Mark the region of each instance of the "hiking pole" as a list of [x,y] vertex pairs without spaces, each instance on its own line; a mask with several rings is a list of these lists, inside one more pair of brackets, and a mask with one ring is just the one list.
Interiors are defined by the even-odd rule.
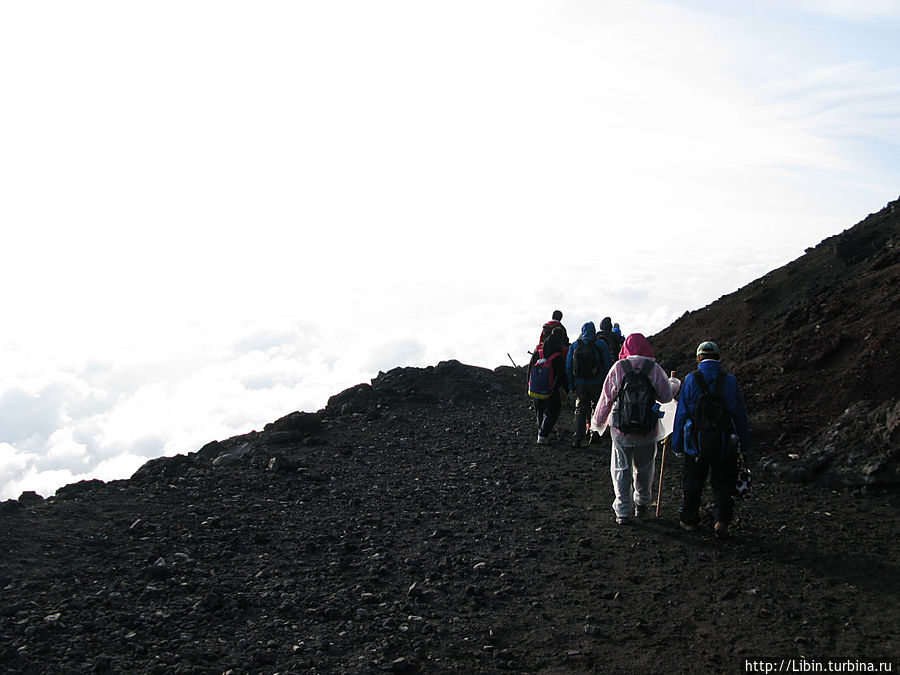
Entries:
[[509,353],[507,353],[508,356],[510,360],[515,368],[519,368],[518,367],[513,359]]
[[663,441],[662,446],[662,455],[660,469],[660,474],[658,492],[656,513],[656,517],[660,516],[661,501],[663,481],[664,469],[666,453],[671,435],[667,435]]

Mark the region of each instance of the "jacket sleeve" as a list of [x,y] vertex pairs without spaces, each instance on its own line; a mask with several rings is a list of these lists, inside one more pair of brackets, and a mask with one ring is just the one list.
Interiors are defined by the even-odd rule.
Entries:
[[660,365],[657,362],[651,372],[651,380],[657,395],[657,401],[660,403],[667,403],[673,400],[673,389],[676,389],[677,380],[673,381],[668,378]]
[[615,363],[609,370],[605,379],[600,397],[591,420],[591,429],[601,434],[605,431],[609,423],[609,416],[618,391],[620,370]]
[[736,432],[740,440],[742,449],[745,453],[749,453],[751,445],[751,440],[748,416],[746,409],[742,392],[735,376],[729,373],[729,380],[733,380],[733,388],[727,402],[731,410]]
[[527,368],[525,381],[527,393],[529,386],[530,375],[531,371],[538,359],[538,354],[536,349],[532,354],[529,364]]
[[570,390],[566,375],[566,367],[561,353],[559,357],[554,359],[553,362],[555,371],[556,387],[558,389],[563,389],[568,393]]
[[683,383],[677,405],[673,427],[671,444],[674,452],[679,453],[684,452],[684,426],[694,405],[694,399],[696,398],[694,377],[692,373],[687,375]]
[[602,357],[602,366],[601,366],[604,377],[609,371],[612,366],[615,362],[612,355],[609,347],[605,340],[599,339],[596,343]]
[[570,390],[574,389],[573,355],[576,343],[573,343],[569,348],[566,355],[565,366],[566,376],[568,384]]

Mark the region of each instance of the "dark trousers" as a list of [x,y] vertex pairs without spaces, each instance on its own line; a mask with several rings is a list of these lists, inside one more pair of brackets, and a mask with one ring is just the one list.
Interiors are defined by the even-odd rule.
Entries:
[[539,435],[545,438],[549,436],[560,414],[561,406],[561,399],[558,388],[546,399],[534,399],[534,402]]
[[588,422],[595,407],[599,400],[602,388],[602,384],[583,383],[576,383],[575,388],[575,423],[574,440],[579,444],[585,436]]
[[702,453],[696,457],[686,456],[683,475],[683,504],[681,514],[681,521],[687,524],[697,524],[703,488],[709,473],[714,501],[713,519],[728,525],[733,517],[734,491],[737,479],[738,465],[737,454],[731,449],[716,452]]

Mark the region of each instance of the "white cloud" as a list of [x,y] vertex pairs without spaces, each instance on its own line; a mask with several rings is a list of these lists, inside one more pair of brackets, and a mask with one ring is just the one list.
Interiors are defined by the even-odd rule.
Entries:
[[812,13],[820,13],[854,21],[893,20],[900,19],[900,5],[894,0],[794,0],[797,5]]
[[90,477],[105,481],[116,480],[129,477],[139,468],[151,458],[144,456],[126,452],[100,462],[90,473]]
[[66,469],[58,470],[37,471],[32,467],[22,474],[18,475],[13,479],[5,482],[0,490],[0,499],[17,499],[23,492],[32,491],[45,497],[52,496],[59,487],[87,478],[87,473],[82,478]]
[[78,467],[83,468],[90,461],[87,453],[88,447],[86,443],[77,442],[74,438],[74,429],[70,427],[55,430],[48,440],[48,450],[35,465],[40,466],[46,464],[53,467],[64,466],[74,469]]
[[6,496],[8,491],[6,486],[12,483],[19,478],[36,456],[36,454],[19,451],[12,445],[8,443],[0,443],[0,487],[4,488],[0,494],[0,499],[15,498],[18,494]]
[[[162,2],[146,8],[109,2],[18,4],[5,9],[0,31],[0,61],[17,64],[0,72],[7,105],[1,109],[0,195],[6,255],[0,285],[21,290],[2,298],[9,327],[0,337],[0,484],[15,487],[127,471],[143,457],[195,450],[208,441],[248,431],[295,409],[316,410],[333,394],[397,365],[427,365],[449,358],[490,367],[526,357],[551,310],[563,308],[571,335],[585,322],[611,315],[627,330],[651,334],[679,315],[731,291],[896,197],[898,105],[895,46],[855,54],[861,32],[831,18],[798,35],[792,20],[812,3],[755,5],[738,16],[710,3],[481,2],[397,2],[227,4]],[[889,4],[828,2],[829,15],[896,16]]]

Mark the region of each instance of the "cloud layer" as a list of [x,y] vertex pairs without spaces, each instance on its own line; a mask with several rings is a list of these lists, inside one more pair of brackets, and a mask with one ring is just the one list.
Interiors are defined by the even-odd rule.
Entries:
[[397,365],[429,365],[448,358],[489,367],[527,358],[539,326],[556,307],[565,310],[570,332],[610,314],[627,330],[651,334],[684,312],[734,290],[897,197],[900,115],[896,12],[888,2],[763,2],[729,8],[710,2],[543,2],[528,6],[501,0],[439,4],[408,1],[327,3],[155,3],[144,8],[99,0],[76,6],[52,2],[5,7],[0,37],[1,86],[10,104],[0,108],[0,204],[5,229],[0,281],[4,289],[0,354],[0,499],[32,488],[45,494],[74,479],[125,477],[149,457],[195,450],[210,440],[248,431],[296,409],[317,410],[333,394]]

